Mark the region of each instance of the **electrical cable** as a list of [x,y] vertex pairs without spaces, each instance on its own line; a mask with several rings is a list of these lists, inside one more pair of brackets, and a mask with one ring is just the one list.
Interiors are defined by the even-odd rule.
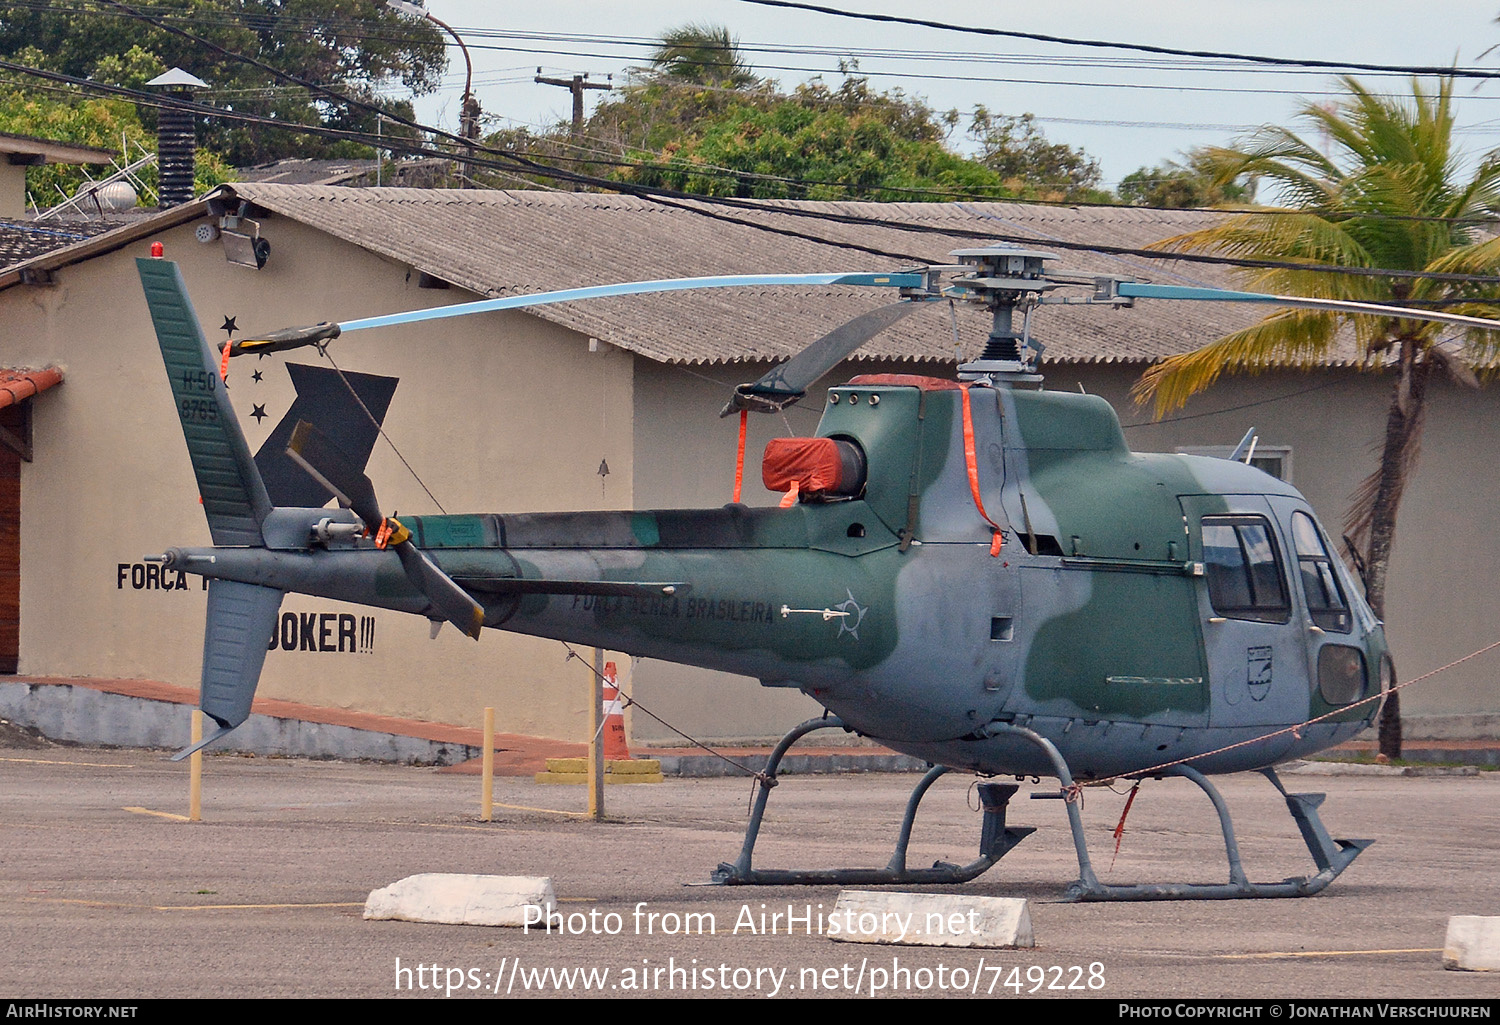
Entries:
[[[703,208],[713,206],[840,224],[884,228],[913,233],[988,240],[1142,258],[1257,269],[1283,269],[1354,276],[1494,284],[1500,283],[1500,276],[1452,274],[1382,268],[1318,266],[1290,261],[1260,260],[1065,241],[1018,234],[1010,235],[896,221],[886,218],[846,214],[723,197],[708,196],[600,178],[554,167],[505,150],[474,144],[475,152],[459,155],[404,141],[397,137],[298,124],[96,82],[0,60],[0,70],[7,70],[130,98],[156,107],[171,107],[200,114],[328,137],[360,141],[367,145],[445,159],[455,159],[504,171],[535,174],[625,194],[721,221],[821,244],[918,264],[930,262],[927,258],[775,226]],[[246,60],[279,77],[312,88],[334,99],[382,115],[394,123],[446,138],[467,148],[471,144],[461,136],[392,115],[371,104],[339,95],[326,87],[303,82],[247,56]],[[130,10],[117,0],[100,0]],[[494,154],[499,160],[479,154]]]
[[1083,39],[951,23],[901,16],[847,11],[836,8],[793,0],[739,0],[744,3],[776,8],[801,10],[859,20],[916,26],[970,34],[1021,39],[1073,46],[1128,50],[1165,55],[1251,62],[1264,65],[1368,71],[1414,75],[1431,75],[1481,79],[1500,79],[1500,72],[1469,68],[1377,64],[1373,63],[1278,57],[1218,51],[1196,50],[1103,40]]

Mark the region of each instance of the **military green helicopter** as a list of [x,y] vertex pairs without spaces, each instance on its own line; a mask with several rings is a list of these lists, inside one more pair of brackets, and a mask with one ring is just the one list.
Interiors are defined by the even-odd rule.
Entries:
[[[1081,300],[1127,306],[1140,298],[1226,299],[1398,314],[1496,328],[1500,323],[1357,304],[1148,284],[1117,277],[1047,274],[1045,253],[988,247],[956,251],[956,264],[883,274],[750,276],[635,283],[504,298],[263,335],[216,348],[205,339],[174,264],[156,258],[137,261],[215,546],[170,549],[155,559],[210,580],[200,707],[219,724],[207,745],[246,720],[284,593],[291,591],[422,615],[476,637],[487,626],[796,685],[828,711],[789,732],[767,762],[740,856],[713,874],[723,884],[960,882],[977,877],[1033,830],[1004,822],[1015,784],[984,783],[980,856],[971,864],[908,868],[905,850],[922,795],[946,771],[1057,778],[1081,869],[1068,895],[1083,900],[1304,896],[1324,889],[1370,841],[1331,839],[1316,813],[1322,794],[1287,794],[1271,766],[1342,742],[1367,726],[1394,674],[1383,631],[1307,503],[1295,489],[1235,459],[1130,452],[1113,409],[1098,396],[1041,390],[1029,320],[1056,290],[1091,289]],[[767,486],[787,494],[781,507],[387,517],[367,476],[313,424],[298,424],[287,453],[338,501],[338,508],[273,507],[220,381],[221,358],[319,344],[362,328],[604,295],[765,284],[853,284],[897,289],[899,299],[842,326],[758,381],[739,386],[724,413],[783,409],[882,327],[925,302],[950,297],[987,306],[995,323],[981,358],[960,366],[957,380],[873,374],[831,389],[815,438],[773,441],[762,469]],[[782,755],[802,736],[826,727],[850,730],[933,764],[911,794],[890,864],[881,869],[765,870],[751,864],[759,827]],[[1226,884],[1103,885],[1092,870],[1076,798],[1081,781],[1181,775],[1205,790],[1219,813],[1230,870]],[[1284,794],[1318,871],[1278,883],[1251,883],[1240,862],[1230,816],[1208,774],[1259,770]]]

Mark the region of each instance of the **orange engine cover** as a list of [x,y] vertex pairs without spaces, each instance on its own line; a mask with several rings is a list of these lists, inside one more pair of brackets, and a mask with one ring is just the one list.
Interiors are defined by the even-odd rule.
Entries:
[[777,438],[768,443],[763,456],[762,475],[765,487],[774,492],[787,492],[795,485],[800,495],[824,495],[851,497],[859,494],[865,484],[865,459],[862,450],[853,442],[835,438],[818,437],[814,438]]

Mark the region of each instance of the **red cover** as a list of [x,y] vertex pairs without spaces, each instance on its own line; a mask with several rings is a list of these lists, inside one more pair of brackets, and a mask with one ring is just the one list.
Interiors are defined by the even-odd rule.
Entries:
[[836,490],[841,483],[842,461],[836,442],[832,438],[817,437],[813,438],[777,438],[768,443],[763,456],[762,473],[765,487],[773,492],[786,493],[796,481],[799,493],[804,494]]
[[904,374],[867,374],[854,377],[847,383],[851,386],[862,386],[866,387],[879,386],[914,387],[924,391],[957,390],[960,386],[956,381],[928,376]]

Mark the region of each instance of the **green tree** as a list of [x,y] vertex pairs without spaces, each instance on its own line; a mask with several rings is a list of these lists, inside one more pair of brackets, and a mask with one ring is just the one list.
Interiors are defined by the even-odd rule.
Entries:
[[[1343,80],[1348,95],[1337,108],[1305,105],[1301,119],[1328,137],[1331,156],[1284,127],[1263,128],[1244,149],[1214,151],[1218,182],[1232,181],[1242,175],[1277,186],[1285,208],[1233,215],[1206,229],[1163,241],[1162,248],[1308,264],[1308,269],[1265,269],[1251,274],[1253,284],[1265,291],[1429,308],[1436,303],[1453,312],[1490,317],[1500,290],[1495,284],[1416,278],[1318,273],[1318,266],[1376,268],[1444,274],[1493,276],[1500,272],[1500,240],[1481,233],[1475,221],[1500,210],[1500,159],[1491,154],[1467,180],[1459,179],[1460,156],[1453,147],[1452,79],[1440,79],[1434,91],[1415,81],[1409,101],[1376,96],[1352,79]],[[1363,555],[1366,596],[1377,617],[1385,618],[1387,576],[1401,496],[1415,469],[1432,376],[1444,373],[1465,384],[1478,384],[1472,368],[1493,369],[1500,360],[1500,339],[1492,332],[1469,330],[1450,343],[1451,330],[1426,322],[1306,310],[1286,310],[1193,352],[1170,358],[1150,369],[1136,388],[1141,401],[1154,398],[1158,414],[1177,408],[1228,371],[1253,371],[1276,365],[1314,365],[1330,351],[1342,327],[1349,327],[1372,368],[1391,374],[1392,386],[1379,465],[1360,487],[1347,520],[1347,532]],[[1392,694],[1381,720],[1381,751],[1394,758],[1400,751],[1399,706]]]
[[[435,88],[446,65],[445,43],[437,28],[425,20],[404,17],[375,0],[156,0],[148,10],[160,23],[188,31],[231,53],[253,57],[281,71],[367,102],[376,100],[374,88],[382,82],[396,79],[419,94]],[[374,114],[283,82],[270,73],[105,4],[93,7],[11,6],[0,14],[0,58],[111,84],[141,87],[145,66],[181,67],[210,84],[198,98],[236,110],[295,123],[374,131]],[[290,131],[243,126],[227,121],[203,125],[200,141],[242,166],[286,156],[352,155],[351,147]],[[383,101],[394,112],[410,116],[410,103]],[[154,113],[147,109],[142,119],[147,128],[154,128]]]
[[[834,200],[945,201],[957,198],[1101,198],[1106,193],[1034,183],[1054,173],[1007,175],[950,149],[947,141],[962,119],[957,111],[940,112],[900,90],[875,91],[863,76],[848,73],[835,89],[818,79],[798,86],[790,95],[777,94],[774,82],[758,79],[753,87],[731,89],[651,74],[602,99],[586,122],[582,142],[572,138],[565,124],[543,134],[514,131],[492,135],[487,142],[516,149],[542,161],[559,160],[597,177],[717,196]],[[515,184],[495,177],[494,184]]]
[[645,166],[616,169],[614,178],[706,195],[824,200],[937,201],[963,196],[999,198],[1017,195],[996,173],[947,149],[943,142],[953,121],[899,92],[875,93],[862,77],[850,76],[835,90],[818,81],[799,86],[792,96],[777,96],[768,92],[692,99],[693,120],[675,122],[670,133],[655,132],[655,147],[626,147],[626,159]]
[[[156,152],[156,136],[142,125],[134,104],[119,99],[102,98],[65,101],[18,91],[0,91],[0,132],[78,144],[116,152],[127,164],[145,152]],[[27,191],[39,207],[46,208],[75,193],[87,181],[86,170],[96,179],[110,172],[110,168],[82,168],[71,165],[49,164],[27,168]],[[196,188],[200,193],[232,177],[232,171],[223,158],[209,150],[199,149],[195,160]],[[156,187],[157,169],[153,166],[140,171],[140,177],[148,188]]]
[[675,79],[702,84],[734,89],[745,88],[757,84],[759,79],[740,53],[738,40],[723,25],[701,24],[687,24],[664,33],[650,58],[652,67],[656,72]]
[[1099,162],[1081,150],[1062,143],[1049,142],[1031,114],[1011,115],[994,114],[981,105],[973,112],[969,133],[979,146],[979,162],[997,173],[1016,193],[1039,199],[1107,201],[1112,197],[1097,187],[1101,178]]
[[1218,180],[1214,149],[1198,148],[1187,154],[1185,162],[1171,161],[1150,168],[1142,167],[1123,178],[1118,189],[1119,198],[1127,204],[1172,209],[1215,207],[1250,202],[1254,197],[1254,187],[1240,180],[1222,181]]

